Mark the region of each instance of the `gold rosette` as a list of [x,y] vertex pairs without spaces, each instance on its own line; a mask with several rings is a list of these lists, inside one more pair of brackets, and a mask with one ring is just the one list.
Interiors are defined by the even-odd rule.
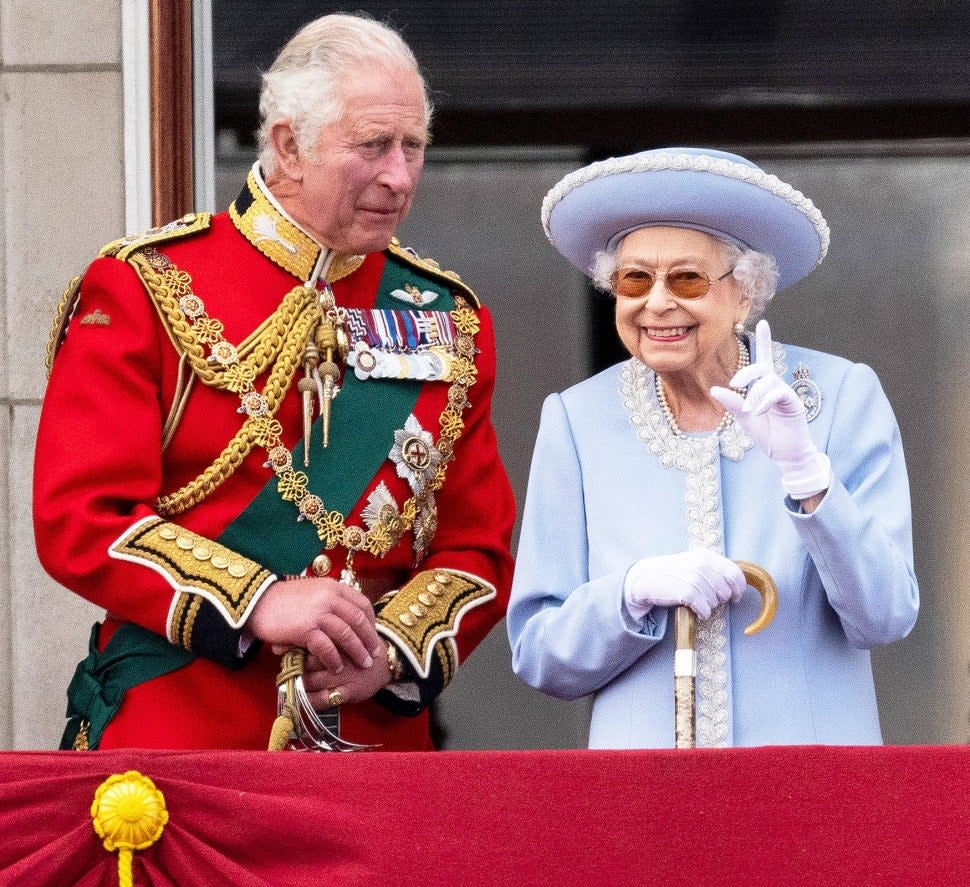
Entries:
[[118,850],[119,887],[129,887],[133,884],[132,865],[132,852],[149,847],[159,839],[168,821],[168,814],[163,795],[150,779],[133,770],[110,776],[97,789],[91,809],[91,814],[95,831],[109,853]]

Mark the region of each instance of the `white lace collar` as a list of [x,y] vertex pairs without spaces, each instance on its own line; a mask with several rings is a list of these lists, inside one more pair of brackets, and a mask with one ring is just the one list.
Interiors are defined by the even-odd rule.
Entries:
[[719,431],[703,434],[675,434],[671,428],[656,395],[655,373],[637,359],[631,358],[622,369],[620,395],[637,435],[658,458],[663,466],[689,471],[697,467],[698,461],[706,461],[714,440],[717,441],[721,455],[733,461],[740,461],[754,442],[734,421]]

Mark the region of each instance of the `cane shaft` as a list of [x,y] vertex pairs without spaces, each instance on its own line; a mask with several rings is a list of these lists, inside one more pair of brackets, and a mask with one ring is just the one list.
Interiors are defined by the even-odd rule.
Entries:
[[696,744],[695,729],[696,642],[697,630],[697,616],[689,607],[678,606],[674,613],[675,666],[674,670],[675,748],[694,748]]
[[695,748],[696,744],[695,731],[695,677],[678,676],[674,678],[675,708],[675,747],[679,749],[686,748]]

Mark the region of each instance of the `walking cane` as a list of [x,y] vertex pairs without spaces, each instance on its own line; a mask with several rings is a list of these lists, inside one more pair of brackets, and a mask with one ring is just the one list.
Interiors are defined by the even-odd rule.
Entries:
[[[678,606],[675,610],[674,637],[675,641],[674,686],[675,716],[675,748],[694,748],[696,744],[695,703],[697,615],[687,606]],[[748,584],[759,592],[762,598],[762,609],[755,621],[744,629],[745,635],[751,635],[761,631],[771,622],[777,609],[777,586],[769,573],[758,565],[744,561],[737,561]]]

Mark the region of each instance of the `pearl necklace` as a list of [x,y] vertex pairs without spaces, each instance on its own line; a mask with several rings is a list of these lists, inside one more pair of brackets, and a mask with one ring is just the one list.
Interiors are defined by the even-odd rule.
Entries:
[[[683,433],[676,421],[667,401],[662,380],[659,373],[655,373],[655,387],[658,402],[673,435],[680,437]],[[742,337],[737,338],[739,352],[738,356],[737,371],[750,364],[750,358],[748,348]],[[734,421],[734,417],[730,412],[726,411],[712,433],[716,435],[722,431]],[[743,393],[744,389],[735,389],[739,394]]]

